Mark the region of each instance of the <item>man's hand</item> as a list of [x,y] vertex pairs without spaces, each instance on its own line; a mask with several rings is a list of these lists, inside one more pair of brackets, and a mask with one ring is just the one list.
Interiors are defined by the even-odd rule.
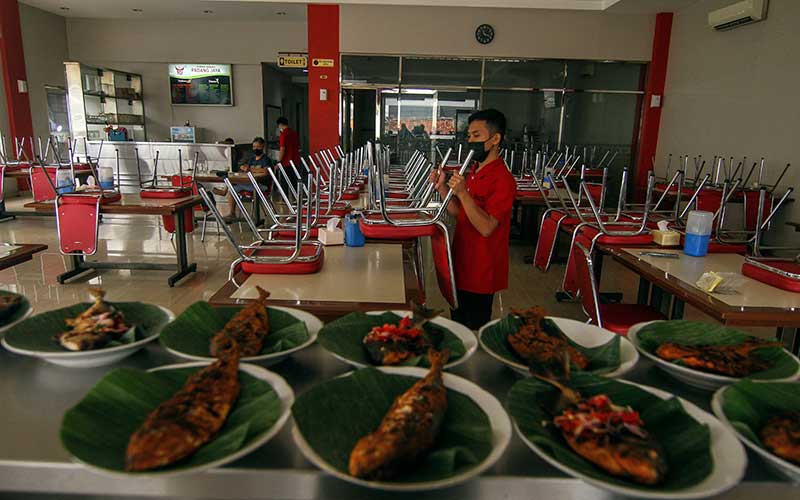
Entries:
[[429,178],[429,182],[434,185],[434,187],[437,191],[444,186],[446,179],[444,172],[440,169],[436,169],[431,172]]
[[240,171],[243,172],[247,172],[250,170],[250,166],[245,164],[245,165],[240,166]]
[[465,178],[461,175],[455,172],[448,182],[448,186],[452,189],[454,195],[460,198],[466,191]]

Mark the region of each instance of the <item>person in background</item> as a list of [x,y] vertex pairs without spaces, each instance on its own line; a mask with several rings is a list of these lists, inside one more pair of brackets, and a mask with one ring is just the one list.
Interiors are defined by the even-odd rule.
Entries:
[[[276,120],[277,130],[279,138],[279,149],[278,162],[284,169],[290,182],[296,184],[298,179],[290,165],[292,162],[305,181],[305,170],[300,160],[299,137],[296,131],[290,128],[288,118],[281,117]],[[278,176],[281,180],[282,186],[284,181],[282,176]],[[287,190],[285,185],[283,190]]]
[[[261,137],[257,137],[253,139],[251,154],[241,162],[238,172],[247,172],[253,169],[255,174],[256,169],[264,169],[272,167],[272,161],[265,152],[265,140]],[[236,192],[245,191],[251,191],[252,187],[245,184],[235,184]],[[213,193],[221,196],[227,195],[227,187],[215,187]]]
[[472,164],[465,177],[455,174],[447,182],[443,171],[438,170],[431,173],[430,180],[444,199],[449,188],[453,190],[454,196],[447,208],[448,212],[457,218],[454,235],[453,248],[454,271],[457,291],[458,309],[451,311],[452,319],[474,330],[478,329],[491,319],[494,294],[508,287],[509,241],[512,209],[516,192],[516,181],[499,155],[500,147],[506,132],[506,117],[499,111],[492,108],[474,113],[469,117],[468,138],[469,150],[474,151]]

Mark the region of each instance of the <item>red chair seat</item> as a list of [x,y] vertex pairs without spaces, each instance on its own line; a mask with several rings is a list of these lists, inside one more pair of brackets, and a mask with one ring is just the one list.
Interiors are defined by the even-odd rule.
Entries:
[[528,190],[517,190],[516,195],[517,198],[542,198],[542,194],[538,190],[534,191]]
[[192,195],[191,189],[160,190],[152,189],[154,190],[145,189],[140,190],[140,197],[147,199],[175,199],[187,197]]
[[[437,226],[433,224],[418,226],[401,227],[393,226],[387,223],[369,224],[360,219],[359,224],[362,232],[366,238],[372,239],[405,240],[427,236],[431,236],[437,232]],[[420,220],[419,214],[404,214],[389,214],[393,220]],[[367,219],[382,221],[383,219],[380,214],[370,214]]]
[[[241,269],[245,272],[251,274],[312,274],[320,271],[323,265],[324,259],[324,248],[317,259],[306,262],[300,262],[296,261],[288,264],[259,263],[244,261],[241,264]],[[247,251],[250,256],[265,256],[286,257],[293,253],[292,249],[267,248]],[[315,255],[316,251],[315,245],[303,245],[299,256],[304,257]]]
[[387,197],[391,199],[393,198],[396,199],[404,199],[409,197],[409,193],[404,191],[387,191]]
[[435,229],[431,235],[431,241],[432,255],[438,283],[440,291],[451,307],[455,308],[457,304],[452,269],[451,256],[449,250],[449,242],[446,234],[439,226],[431,226]]
[[[276,239],[287,240],[294,240],[295,236],[295,231],[287,229],[288,230],[280,230],[273,233]],[[310,233],[309,237],[317,239],[319,232],[319,227],[312,227]]]
[[632,304],[599,304],[600,314],[603,328],[624,336],[633,325],[643,322],[668,319],[663,314],[650,306],[646,305]]
[[[611,245],[645,245],[650,244],[654,241],[652,235],[647,233],[636,235],[622,235],[618,236],[602,234],[596,242]],[[600,229],[590,226],[583,226],[581,229],[581,234],[587,236],[590,240],[600,233]],[[608,231],[631,231],[634,226],[612,225],[605,226]]]
[[[741,269],[743,275],[777,288],[797,293],[800,293],[800,281],[791,277],[782,275],[777,273],[757,266],[747,262],[744,262]],[[789,273],[800,274],[800,264],[794,262],[780,261],[760,261],[770,266]]]
[[534,266],[544,272],[548,270],[558,234],[561,225],[565,219],[565,214],[558,211],[549,211],[542,221],[537,242],[534,259]]
[[75,253],[82,253],[88,255],[93,255],[97,251],[99,214],[98,206],[99,196],[72,196],[66,195],[61,197],[57,212],[57,227],[61,252],[66,254]]

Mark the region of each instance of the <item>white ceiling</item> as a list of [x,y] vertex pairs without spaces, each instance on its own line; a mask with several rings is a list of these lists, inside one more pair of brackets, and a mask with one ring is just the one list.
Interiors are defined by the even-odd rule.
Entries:
[[[283,0],[279,3],[268,0],[46,0],[21,0],[21,2],[65,17],[96,18],[113,18],[177,20],[198,19],[236,20],[301,21],[306,20],[306,5],[309,0]],[[547,9],[604,11],[617,14],[653,14],[664,11],[675,11],[699,0],[325,0],[326,3],[353,4],[462,7]],[[132,9],[142,9],[138,13]],[[204,13],[208,9],[212,13]]]
[[[23,3],[66,17],[87,18],[112,18],[178,20],[215,19],[227,21],[231,20],[304,21],[306,17],[306,7],[304,3],[288,2],[219,1],[185,0],[19,0]],[[141,9],[143,12],[134,12],[133,9]],[[61,10],[65,6],[70,10]],[[203,13],[209,9],[212,13]],[[286,13],[279,16],[279,12]]]

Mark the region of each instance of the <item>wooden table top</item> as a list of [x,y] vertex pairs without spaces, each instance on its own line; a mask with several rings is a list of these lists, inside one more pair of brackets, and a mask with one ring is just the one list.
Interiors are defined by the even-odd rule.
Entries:
[[[150,215],[171,215],[184,208],[202,204],[201,196],[195,195],[174,199],[143,198],[136,194],[123,194],[121,200],[111,203],[101,204],[101,213],[106,214],[127,214]],[[51,212],[54,210],[53,201],[46,201],[44,202],[31,202],[24,205],[27,208],[32,208],[39,212]]]
[[[350,286],[368,280],[374,284],[381,283],[386,276],[392,275],[394,280],[401,280],[398,299],[388,299],[381,301],[334,299],[317,300],[300,297],[267,300],[269,305],[291,307],[307,311],[326,321],[332,320],[352,312],[377,310],[408,309],[412,302],[424,302],[424,288],[422,284],[416,258],[416,241],[402,242],[394,242],[389,245],[380,245],[391,251],[395,245],[401,248],[402,268],[395,267],[389,258],[385,263],[378,259],[369,259],[369,263],[363,263],[360,257],[341,257],[333,254],[349,253],[355,255],[361,252],[376,252],[369,242],[364,248],[327,247],[326,261],[319,274],[297,276],[298,287],[297,292],[302,295],[302,290],[308,290],[312,294],[332,295],[331,291],[320,290],[314,283],[321,286],[329,286],[330,280],[337,281],[336,276],[346,273]],[[252,298],[233,298],[238,295],[250,295],[239,290],[251,275],[239,271],[233,278],[240,288],[230,280],[212,296],[209,303],[215,306],[243,305],[252,302]],[[264,283],[258,283],[269,288],[269,280],[275,280],[277,293],[283,297],[287,282],[294,278],[289,275],[262,275]],[[348,265],[358,265],[359,269],[346,270]],[[349,293],[343,289],[341,295],[345,297]],[[338,285],[346,288],[347,284]],[[387,263],[390,269],[386,269]]]
[[[741,275],[740,270],[744,257],[736,254],[710,254],[702,258],[683,256],[678,260],[672,259],[660,259],[637,255],[647,248],[632,249],[598,244],[596,248],[653,284],[725,324],[730,325],[776,327],[800,327],[800,308],[794,308],[793,304],[800,304],[800,295],[773,287]],[[703,272],[712,271],[739,274],[734,278],[738,283],[736,290],[740,293],[731,295],[709,294],[695,286],[695,282]],[[681,250],[674,250],[659,248],[659,252],[683,254]],[[746,305],[751,299],[756,306]],[[766,304],[782,304],[777,307]]]
[[49,246],[42,244],[32,244],[2,243],[0,246],[0,270],[6,269],[21,263],[31,260],[34,254],[46,250]]

